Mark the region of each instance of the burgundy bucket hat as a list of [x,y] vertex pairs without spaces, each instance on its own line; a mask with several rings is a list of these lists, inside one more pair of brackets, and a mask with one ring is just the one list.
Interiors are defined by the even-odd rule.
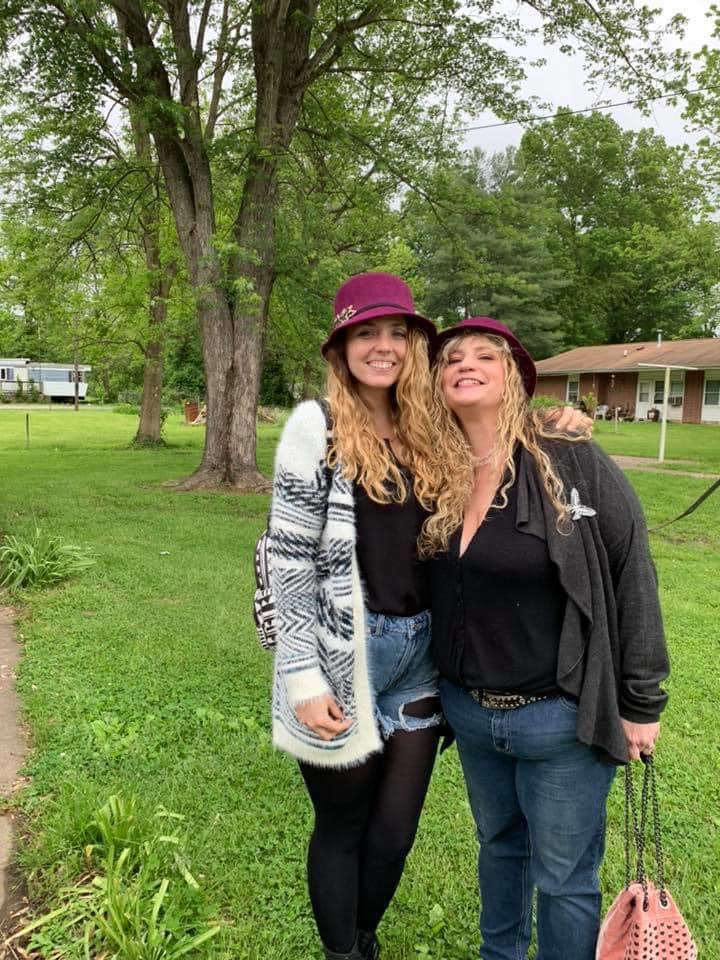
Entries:
[[486,333],[501,337],[507,342],[520,371],[525,389],[529,397],[533,395],[536,386],[537,374],[533,359],[517,337],[503,324],[498,321],[488,317],[477,316],[468,318],[453,326],[438,333],[436,339],[436,358],[444,343],[453,337],[469,333]]
[[341,286],[336,295],[334,303],[334,322],[328,337],[321,347],[322,356],[327,356],[328,349],[336,342],[339,333],[352,326],[378,317],[393,316],[402,316],[411,324],[422,330],[428,338],[432,348],[437,332],[435,326],[430,320],[416,312],[410,287],[400,278],[390,273],[365,273],[351,277]]

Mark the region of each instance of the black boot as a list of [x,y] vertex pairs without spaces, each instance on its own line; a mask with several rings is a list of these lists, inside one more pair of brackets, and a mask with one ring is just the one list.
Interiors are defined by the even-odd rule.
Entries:
[[375,933],[361,930],[358,930],[358,947],[363,960],[379,960],[380,952],[380,947],[379,942]]
[[359,951],[357,940],[352,949],[348,952],[337,952],[329,950],[327,947],[324,947],[325,955],[326,960],[364,960],[365,955]]

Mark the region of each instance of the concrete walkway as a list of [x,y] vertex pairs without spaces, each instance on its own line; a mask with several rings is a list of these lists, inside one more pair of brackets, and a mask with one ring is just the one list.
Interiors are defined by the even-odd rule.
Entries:
[[[16,784],[27,746],[21,722],[20,705],[15,689],[15,673],[20,655],[20,648],[16,639],[11,609],[0,607],[0,798],[8,797]],[[0,926],[16,906],[16,900],[13,895],[12,880],[13,822],[11,812],[0,810]]]
[[[631,456],[613,455],[612,459],[624,470],[640,470],[645,472],[662,473],[672,476],[680,476],[705,479],[710,483],[717,478],[717,474],[696,472],[677,469],[670,469],[666,466],[659,464],[656,458],[652,458]],[[692,465],[695,461],[681,460],[667,460],[663,463],[670,466],[685,465]]]

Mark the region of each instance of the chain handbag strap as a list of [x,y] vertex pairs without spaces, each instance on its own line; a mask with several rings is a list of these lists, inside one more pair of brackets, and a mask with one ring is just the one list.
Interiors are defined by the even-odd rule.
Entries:
[[[632,762],[625,765],[625,887],[629,888],[632,878],[640,883],[643,890],[643,904],[646,909],[649,896],[644,861],[645,834],[642,797],[641,801],[641,815],[639,820],[637,813],[635,791],[632,767]],[[635,858],[634,878],[631,869],[631,841],[634,846]]]
[[632,762],[625,765],[625,887],[629,887],[631,880],[631,837],[634,842],[636,859],[634,879],[642,885],[644,899],[643,907],[647,910],[648,900],[647,872],[645,866],[645,848],[649,805],[652,809],[653,829],[657,877],[657,886],[663,906],[668,905],[664,879],[664,861],[655,771],[652,755],[643,755],[644,774],[640,802],[640,815],[638,819],[632,768]]
[[663,906],[667,906],[668,902],[665,885],[664,866],[664,858],[657,791],[655,768],[652,756],[644,757],[645,766],[645,776],[644,787],[647,783],[652,805],[653,825],[657,879],[657,885],[660,895],[660,899]]

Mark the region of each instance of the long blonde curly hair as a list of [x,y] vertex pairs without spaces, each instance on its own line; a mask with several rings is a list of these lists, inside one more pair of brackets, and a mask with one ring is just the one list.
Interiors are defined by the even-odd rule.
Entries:
[[578,435],[560,434],[548,430],[543,419],[532,408],[520,372],[507,341],[502,337],[479,332],[460,334],[444,343],[433,372],[431,414],[437,436],[433,459],[433,484],[428,492],[435,503],[435,512],[424,523],[419,540],[419,554],[423,559],[447,550],[450,537],[463,523],[465,509],[473,490],[475,477],[471,448],[457,418],[446,404],[442,390],[442,376],[451,353],[465,336],[483,337],[497,349],[503,361],[505,380],[497,425],[497,441],[493,462],[503,478],[499,497],[493,501],[490,508],[503,509],[508,503],[507,492],[515,482],[516,474],[514,454],[517,444],[524,446],[532,456],[544,488],[557,515],[558,531],[567,532],[569,525],[564,487],[540,441],[545,438],[573,441],[588,440],[588,433]]
[[407,484],[397,460],[411,472],[415,496],[424,508],[431,509],[433,504],[430,490],[435,488],[432,467],[435,432],[430,415],[431,387],[428,342],[423,332],[408,323],[406,353],[397,383],[390,389],[395,432],[394,449],[397,459],[384,441],[376,435],[369,412],[358,393],[345,359],[344,340],[328,349],[327,392],[332,422],[332,438],[328,455],[328,464],[333,467],[340,462],[345,477],[361,484],[371,499],[379,503],[404,502],[408,495]]

